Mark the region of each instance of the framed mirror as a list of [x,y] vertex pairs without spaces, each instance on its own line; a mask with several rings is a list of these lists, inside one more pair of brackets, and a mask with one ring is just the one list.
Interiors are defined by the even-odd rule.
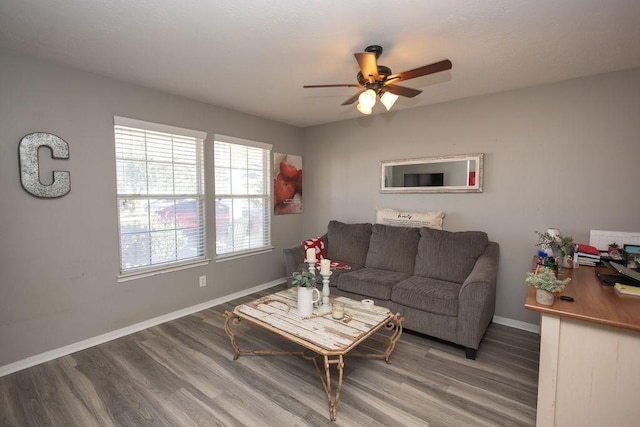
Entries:
[[483,174],[483,153],[471,154],[382,161],[381,169],[380,193],[437,193],[482,192]]

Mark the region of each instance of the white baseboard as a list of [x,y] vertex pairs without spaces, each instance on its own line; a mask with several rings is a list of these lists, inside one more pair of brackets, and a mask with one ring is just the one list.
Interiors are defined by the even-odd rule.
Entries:
[[494,316],[493,320],[495,323],[515,328],[539,334],[540,332],[540,326],[538,325],[528,323],[498,316]]
[[[0,377],[85,349],[137,332],[154,326],[198,312],[271,287],[284,283],[287,278],[284,278],[266,283],[235,293],[176,311],[116,330],[49,351],[0,367]],[[540,326],[502,317],[494,316],[493,321],[496,323],[536,333],[540,333]]]
[[230,301],[286,282],[287,278],[284,278],[266,283],[238,292],[218,298],[160,316],[132,325],[113,331],[90,338],[27,358],[4,366],[0,366],[0,377],[55,359],[82,350],[137,332],[151,327],[201,311]]

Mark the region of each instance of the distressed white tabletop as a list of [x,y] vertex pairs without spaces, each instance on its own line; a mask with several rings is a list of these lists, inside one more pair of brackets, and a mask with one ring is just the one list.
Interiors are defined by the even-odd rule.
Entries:
[[[327,353],[344,354],[383,326],[392,319],[393,315],[387,308],[379,306],[365,307],[361,302],[344,297],[330,297],[331,303],[338,302],[345,303],[345,313],[351,316],[350,321],[345,321],[349,316],[342,320],[333,319],[330,313],[323,316],[308,318],[303,318],[297,314],[297,288],[290,288],[245,304],[237,306],[233,311],[237,316],[248,320],[289,339],[311,350],[321,353]],[[320,314],[316,309],[313,314]]]

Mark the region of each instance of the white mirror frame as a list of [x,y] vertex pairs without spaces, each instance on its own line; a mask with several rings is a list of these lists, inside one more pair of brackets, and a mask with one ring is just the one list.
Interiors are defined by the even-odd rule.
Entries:
[[[476,154],[457,155],[396,160],[381,161],[380,193],[479,193],[483,191],[483,167],[484,153],[474,153]],[[418,186],[414,187],[394,186],[387,185],[388,178],[392,177],[393,167],[405,167],[415,165],[428,165],[442,163],[458,163],[466,163],[467,172],[475,172],[475,185],[454,185],[432,186]],[[475,161],[475,170],[469,170],[470,161]]]

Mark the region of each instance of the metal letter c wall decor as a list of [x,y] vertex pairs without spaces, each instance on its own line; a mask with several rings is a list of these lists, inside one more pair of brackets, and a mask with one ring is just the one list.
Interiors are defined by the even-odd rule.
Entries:
[[38,151],[39,147],[45,146],[50,148],[52,158],[57,159],[69,159],[69,150],[68,143],[55,135],[47,133],[37,132],[26,135],[20,140],[19,147],[19,154],[21,181],[22,186],[26,191],[34,196],[42,198],[55,198],[65,196],[70,190],[70,172],[66,171],[53,171],[53,181],[51,185],[45,185],[41,183],[39,176],[39,170]]

